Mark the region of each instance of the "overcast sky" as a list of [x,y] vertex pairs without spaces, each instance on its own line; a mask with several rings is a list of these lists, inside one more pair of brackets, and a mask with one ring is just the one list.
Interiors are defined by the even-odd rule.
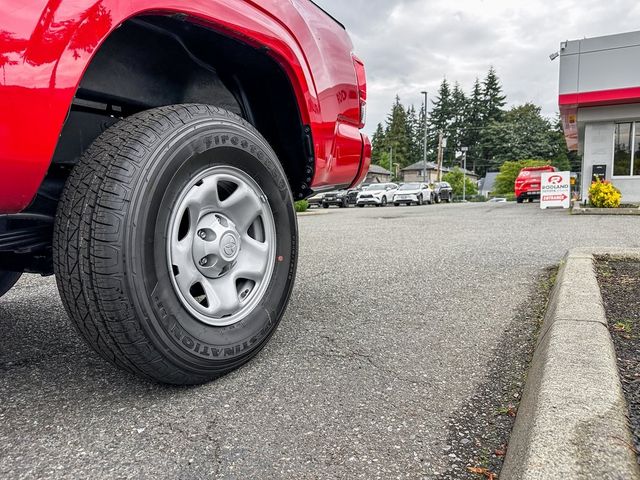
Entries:
[[531,101],[541,106],[545,115],[554,116],[557,110],[558,74],[559,60],[549,61],[549,54],[558,50],[561,41],[630,31],[640,29],[640,2],[635,0],[351,0],[316,0],[317,3],[345,24],[354,42],[356,54],[364,60],[367,68],[369,94],[367,132],[371,133],[378,122],[383,121],[397,92],[405,104],[421,104],[420,91],[425,90],[434,95],[443,77],[452,82],[458,81],[468,93],[476,76],[483,77],[491,64],[496,68],[510,105]]

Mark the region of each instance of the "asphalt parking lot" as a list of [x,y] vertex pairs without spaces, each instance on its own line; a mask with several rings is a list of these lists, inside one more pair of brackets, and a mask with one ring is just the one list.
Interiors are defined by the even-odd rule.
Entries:
[[5,478],[278,478],[436,478],[453,460],[447,453],[450,417],[466,405],[486,378],[493,356],[518,308],[526,301],[541,271],[558,263],[568,248],[578,246],[640,246],[640,220],[636,217],[606,217],[570,216],[564,211],[540,211],[538,204],[459,204],[412,207],[332,210],[300,217],[301,250],[297,284],[286,316],[271,344],[248,366],[208,386],[175,389],[149,384],[113,369],[90,351],[70,327],[52,279],[27,276],[0,303],[0,477]]

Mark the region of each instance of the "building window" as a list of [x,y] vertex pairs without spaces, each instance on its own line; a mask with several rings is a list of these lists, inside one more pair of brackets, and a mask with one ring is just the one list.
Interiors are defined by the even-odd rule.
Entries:
[[640,176],[640,122],[628,123],[620,123],[615,125],[614,151],[613,168],[613,176]]
[[[632,173],[633,153],[632,146],[632,139],[633,123],[620,123],[615,126],[613,170],[613,176],[630,176]],[[640,157],[638,159],[640,162]]]

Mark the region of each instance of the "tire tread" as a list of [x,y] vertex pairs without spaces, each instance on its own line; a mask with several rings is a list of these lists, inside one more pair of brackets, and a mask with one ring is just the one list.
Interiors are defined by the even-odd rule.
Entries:
[[145,160],[157,142],[179,127],[199,118],[217,117],[238,124],[260,136],[251,125],[233,113],[213,106],[197,104],[184,104],[160,107],[130,116],[114,125],[101,134],[84,153],[68,179],[59,204],[54,230],[53,259],[57,282],[61,297],[70,318],[77,331],[96,352],[118,367],[143,377],[168,383],[183,384],[201,383],[215,378],[184,371],[166,359],[144,331],[126,294],[125,265],[121,249],[116,246],[121,236],[134,184],[145,175]]

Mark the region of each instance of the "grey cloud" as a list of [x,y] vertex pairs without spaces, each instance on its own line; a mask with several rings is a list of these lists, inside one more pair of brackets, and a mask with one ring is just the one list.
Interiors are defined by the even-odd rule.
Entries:
[[426,89],[434,95],[443,77],[459,82],[468,91],[477,75],[482,77],[491,64],[497,69],[510,103],[515,104],[531,101],[542,106],[545,115],[554,116],[557,110],[557,77],[558,62],[550,62],[548,56],[563,40],[637,30],[640,7],[635,0],[562,0],[558,1],[540,0],[520,1],[492,0],[316,0],[320,5],[344,23],[352,36],[357,54],[363,58],[367,66],[370,92],[368,109],[369,118],[366,130],[371,134],[378,122],[383,121],[397,92],[405,103],[420,104],[420,91]]

